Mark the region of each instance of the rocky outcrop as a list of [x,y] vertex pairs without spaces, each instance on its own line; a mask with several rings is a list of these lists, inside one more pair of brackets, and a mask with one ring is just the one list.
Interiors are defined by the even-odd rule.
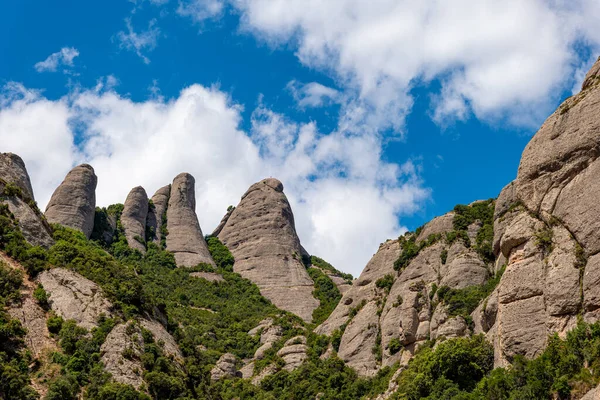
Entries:
[[320,326],[316,328],[315,333],[322,334],[331,335],[334,331],[347,322],[351,310],[363,302],[375,300],[380,294],[375,285],[377,279],[381,278],[389,274],[395,274],[393,266],[400,253],[400,247],[397,240],[389,240],[380,245],[377,252],[368,263],[359,277],[348,291],[344,295],[331,315]]
[[503,259],[506,269],[497,289],[473,314],[476,332],[484,332],[494,345],[496,365],[508,365],[517,354],[532,357],[539,355],[545,347],[549,333],[557,333],[561,336],[574,327],[582,309],[585,321],[593,322],[599,320],[600,300],[597,288],[600,266],[596,257],[600,250],[600,208],[597,199],[600,193],[600,186],[597,177],[600,172],[600,147],[599,143],[600,127],[600,89],[597,78],[600,65],[598,61],[587,75],[580,93],[566,100],[545,122],[524,150],[516,180],[503,189],[498,199],[494,216],[494,251],[498,260]]
[[228,218],[218,237],[231,251],[235,259],[234,270],[255,283],[260,289],[262,295],[272,301],[277,307],[294,313],[307,321],[311,320],[313,311],[320,303],[312,296],[313,282],[306,271],[301,258],[307,255],[301,245],[295,229],[294,219],[290,205],[283,191],[283,185],[277,179],[269,178],[252,185],[243,196],[241,201]]
[[[51,236],[51,230],[49,226],[43,218],[35,203],[29,176],[23,161],[19,156],[11,153],[0,153],[0,204],[5,204],[14,216],[26,240],[31,244],[35,246],[50,247],[54,242]],[[7,193],[5,190],[7,184],[15,185],[20,190],[20,194]]]
[[143,375],[144,368],[141,360],[144,353],[144,340],[141,328],[146,329],[152,333],[153,341],[160,345],[166,357],[172,359],[180,369],[183,364],[183,357],[174,339],[164,328],[160,323],[152,320],[143,319],[138,321],[130,321],[126,323],[120,323],[113,328],[107,337],[100,350],[101,354],[101,360],[107,372],[111,373],[114,379],[118,382],[131,385],[138,389],[144,384]]
[[166,219],[166,212],[168,205],[171,188],[170,184],[159,189],[151,198],[151,205],[148,210],[147,223],[148,228],[153,236],[153,242],[158,245],[160,245],[162,237],[163,219]]
[[229,218],[233,212],[235,208],[236,207],[229,207],[226,214],[225,215],[221,220],[219,224],[214,230],[211,235],[212,236],[218,236],[227,222]]
[[296,369],[308,359],[306,341],[307,343],[306,337],[302,336],[297,336],[286,341],[284,345],[276,354],[283,359],[285,363],[283,369],[290,372]]
[[0,179],[6,183],[10,183],[14,184],[21,189],[22,193],[25,198],[33,200],[34,199],[34,195],[29,175],[28,175],[24,161],[18,155],[11,153],[0,153]]
[[276,342],[282,338],[283,332],[282,328],[278,325],[274,325],[273,319],[269,318],[260,322],[259,325],[248,332],[249,336],[255,336],[260,334],[260,342],[261,346],[255,351],[254,358],[255,360],[259,360],[263,358],[267,350],[269,350],[274,344]]
[[143,187],[139,186],[131,190],[126,199],[121,217],[121,222],[129,247],[138,250],[144,254],[146,250],[145,242],[146,228],[146,222],[148,214],[148,197]]
[[71,319],[76,321],[79,326],[89,329],[97,326],[97,321],[102,313],[107,317],[112,317],[112,304],[106,298],[98,285],[84,277],[72,271],[62,268],[54,268],[43,272],[39,275],[38,279],[48,294],[48,302],[52,310],[58,315],[67,320]]
[[208,250],[195,210],[196,205],[195,198],[195,179],[189,174],[183,173],[176,176],[171,186],[171,189],[167,212],[167,225],[168,235],[166,239],[167,250],[173,252],[178,266],[189,267],[202,263],[214,265],[214,262]]
[[[405,365],[420,346],[430,339],[468,336],[470,331],[464,318],[457,316],[449,316],[443,302],[439,302],[435,292],[436,288],[445,286],[453,290],[485,283],[492,274],[493,265],[485,263],[473,249],[466,247],[462,240],[446,241],[446,234],[454,230],[453,221],[456,213],[452,212],[432,220],[416,234],[409,234],[401,240],[414,241],[421,249],[400,272],[394,271],[394,263],[399,257],[402,250],[399,240],[391,240],[382,244],[361,275],[353,284],[328,319],[315,330],[319,334],[331,334],[337,329],[343,330],[338,356],[362,376],[374,376],[381,367],[392,365],[397,362]],[[481,226],[480,222],[474,221],[465,232],[474,241]],[[384,278],[392,281],[391,287],[378,286],[378,280]],[[391,346],[392,341],[398,344]]]
[[53,194],[47,206],[45,213],[48,222],[62,225],[82,231],[89,238],[93,229],[96,200],[95,192],[97,184],[97,178],[92,167],[86,164],[82,164],[74,168],[69,172],[64,180]]
[[210,372],[212,381],[216,381],[220,379],[225,378],[242,377],[242,373],[236,368],[236,364],[237,360],[234,354],[229,353],[225,353],[220,357],[215,366]]

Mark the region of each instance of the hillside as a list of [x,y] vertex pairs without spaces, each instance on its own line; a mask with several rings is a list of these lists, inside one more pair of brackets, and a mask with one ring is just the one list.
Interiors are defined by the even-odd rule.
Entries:
[[149,198],[143,187],[133,188],[123,203],[101,208],[96,205],[97,178],[92,165],[75,166],[54,193],[44,214],[38,209],[25,163],[17,154],[0,153],[0,398],[19,399],[382,399],[594,399],[600,383],[600,292],[600,206],[596,199],[600,188],[600,58],[585,78],[581,92],[565,101],[546,121],[524,150],[516,179],[495,198],[458,206],[413,232],[383,242],[357,280],[304,249],[295,230],[294,216],[281,182],[271,177],[251,185],[237,206],[229,208],[217,230],[205,237],[195,213],[195,179],[184,172]]

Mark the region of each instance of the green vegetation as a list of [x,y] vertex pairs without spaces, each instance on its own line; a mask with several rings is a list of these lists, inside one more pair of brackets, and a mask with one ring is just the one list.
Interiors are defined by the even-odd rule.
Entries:
[[447,340],[438,345],[434,352],[431,345],[423,347],[398,378],[398,392],[391,398],[398,399],[430,399],[481,400],[485,399],[504,400],[531,399],[565,399],[578,398],[597,385],[600,380],[600,324],[596,323],[591,325],[579,322],[576,328],[567,334],[564,340],[555,335],[550,336],[547,348],[541,355],[530,361],[518,355],[512,360],[512,368],[498,368],[493,370],[493,349],[484,339],[482,335],[472,337]]
[[416,240],[418,236],[415,232],[414,234],[408,233],[398,238],[400,245],[402,251],[398,259],[394,263],[394,269],[400,272],[405,269],[412,260],[418,255],[421,250],[438,242],[443,237],[439,234],[431,234],[424,240],[417,243]]
[[352,284],[353,279],[354,279],[352,275],[347,273],[342,272],[338,270],[330,264],[324,260],[316,256],[311,256],[310,261],[311,264],[322,269],[323,270],[332,274],[333,275],[338,276],[344,279],[348,284]]
[[474,248],[482,259],[486,262],[490,263],[494,261],[494,257],[492,249],[493,235],[493,218],[495,203],[493,199],[477,202],[470,205],[457,205],[454,209],[455,215],[453,221],[454,232],[448,233],[446,237],[448,243],[452,243],[455,239],[462,238],[466,246],[470,247],[470,240],[467,233],[468,227],[475,222],[479,222],[481,225],[476,237],[476,243]]
[[468,323],[472,322],[470,315],[480,303],[484,299],[496,288],[504,271],[504,266],[493,278],[489,279],[482,285],[469,286],[462,289],[451,289],[447,286],[443,286],[437,289],[438,299],[444,303],[447,307],[448,312],[450,316],[462,316]]
[[232,272],[233,270],[234,258],[233,256],[225,245],[223,245],[217,237],[207,236],[206,239],[209,250],[218,268],[220,268]]
[[376,280],[375,284],[377,288],[384,289],[386,293],[389,293],[392,287],[394,282],[394,278],[392,274],[388,274]]
[[552,253],[553,241],[553,230],[549,227],[545,227],[535,232],[536,245],[546,254]]
[[403,347],[399,339],[397,338],[392,338],[389,343],[388,346],[389,353],[393,355],[399,352]]
[[320,269],[311,267],[306,270],[314,282],[314,290],[312,294],[320,302],[319,307],[314,310],[312,314],[312,323],[318,325],[327,319],[342,298],[342,296],[339,290],[333,281],[324,273]]

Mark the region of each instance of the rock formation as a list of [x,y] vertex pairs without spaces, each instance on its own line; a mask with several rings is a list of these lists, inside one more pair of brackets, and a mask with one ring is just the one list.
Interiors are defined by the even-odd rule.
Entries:
[[154,237],[153,242],[160,246],[162,236],[163,218],[166,218],[166,212],[168,205],[171,188],[171,184],[161,188],[153,195],[151,201],[153,207],[149,207],[147,221],[147,225]]
[[296,336],[286,341],[284,345],[276,354],[283,359],[285,363],[283,369],[290,372],[294,370],[304,363],[308,358],[307,352],[308,348],[306,344],[307,340],[305,336]]
[[[466,321],[460,316],[449,316],[444,304],[437,301],[434,288],[445,286],[454,290],[484,283],[492,273],[492,265],[486,265],[474,250],[466,247],[461,240],[447,242],[446,234],[454,230],[453,221],[455,213],[451,212],[426,224],[418,235],[410,234],[406,240],[414,240],[417,245],[423,246],[416,256],[410,260],[407,266],[398,272],[394,270],[394,264],[402,250],[399,240],[390,240],[382,244],[359,277],[344,295],[336,308],[326,321],[315,329],[317,333],[330,335],[337,329],[343,330],[338,356],[363,376],[374,376],[380,368],[397,362],[406,363],[423,342],[442,336],[448,338],[469,335]],[[378,287],[378,279],[386,278],[394,280],[390,288]],[[474,222],[470,228],[470,235],[476,235],[480,225]],[[390,346],[394,339],[402,348],[391,350]]]
[[170,196],[167,211],[167,225],[168,235],[166,239],[167,249],[174,253],[177,265],[188,267],[194,266],[200,263],[214,264],[199,224],[195,209],[196,205],[195,198],[195,179],[189,174],[183,173],[176,176],[171,186]]
[[597,200],[600,192],[600,184],[597,178],[600,172],[599,115],[600,109],[599,60],[587,75],[580,93],[566,100],[545,122],[524,150],[516,180],[503,189],[496,204],[494,227],[494,251],[498,259],[505,260],[506,270],[496,291],[473,314],[478,331],[485,332],[489,340],[494,343],[497,365],[507,365],[517,354],[533,357],[541,353],[546,344],[548,334],[555,332],[562,336],[575,325],[581,309],[585,321],[592,322],[599,320],[600,300],[598,287],[600,272],[598,252],[600,252],[600,206]]
[[82,231],[89,238],[93,229],[96,200],[95,191],[97,183],[97,178],[92,167],[86,164],[82,164],[74,168],[69,172],[64,180],[53,194],[47,206],[45,214],[48,222],[59,224]]
[[283,185],[277,179],[269,178],[252,185],[242,197],[241,202],[232,212],[217,237],[229,248],[235,259],[234,270],[258,285],[262,294],[280,308],[294,313],[309,322],[312,318],[312,312],[320,304],[312,297],[313,284],[302,261],[302,257],[307,255],[301,245],[295,229],[294,219],[290,205],[283,191]]
[[112,304],[106,298],[98,285],[84,277],[72,271],[62,268],[54,268],[43,272],[39,275],[38,279],[48,294],[48,303],[54,312],[66,320],[71,319],[75,320],[78,325],[88,329],[97,326],[97,321],[102,313],[107,317],[112,317]]
[[224,378],[240,377],[242,376],[241,372],[237,370],[236,365],[237,360],[234,354],[229,353],[225,353],[220,357],[215,366],[211,371],[211,380],[214,381]]
[[34,199],[34,195],[29,175],[28,175],[24,161],[18,155],[11,153],[0,153],[0,179],[7,183],[12,183],[20,188],[25,198],[30,199]]
[[121,217],[121,222],[129,247],[145,253],[146,249],[145,243],[146,227],[146,222],[148,214],[148,198],[145,190],[140,185],[131,190],[126,199]]
[[160,323],[150,320],[142,319],[119,324],[112,329],[101,348],[101,360],[107,372],[111,373],[116,382],[133,385],[138,390],[144,382],[142,375],[144,369],[141,359],[144,352],[144,341],[141,328],[146,329],[151,332],[155,343],[160,343],[166,356],[172,358],[178,367],[182,369],[183,357],[174,339],[164,328]]
[[[43,219],[34,201],[33,191],[31,187],[30,179],[23,161],[19,156],[11,153],[0,153],[0,204],[5,204],[18,222],[19,227],[27,241],[34,246],[50,247],[54,242],[51,236],[51,231],[49,226]],[[6,194],[5,189],[7,184],[12,184],[20,189],[21,194]]]

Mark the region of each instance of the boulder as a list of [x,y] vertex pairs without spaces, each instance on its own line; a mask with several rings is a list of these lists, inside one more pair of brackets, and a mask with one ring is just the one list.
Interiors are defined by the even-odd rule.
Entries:
[[276,354],[283,359],[285,363],[283,369],[291,372],[292,371],[299,367],[302,363],[308,359],[308,355],[307,354],[308,348],[306,345],[306,337],[302,336],[296,336],[296,337],[289,339],[284,345]]
[[234,270],[258,285],[262,295],[270,300],[278,307],[296,314],[306,321],[312,321],[312,311],[320,304],[312,295],[314,285],[302,261],[305,252],[296,233],[294,219],[290,205],[283,191],[283,185],[277,179],[269,178],[252,185],[243,196],[240,203],[232,212],[217,237],[229,248],[235,259]]
[[112,317],[112,305],[110,301],[106,299],[100,287],[93,282],[82,276],[72,271],[62,268],[55,268],[42,272],[37,278],[47,292],[49,305],[54,312],[65,320],[74,319],[78,325],[89,330],[96,326],[98,319],[102,313],[107,317]]
[[210,372],[212,381],[216,381],[220,379],[225,378],[242,377],[242,374],[236,367],[237,358],[233,354],[229,353],[225,353],[220,357],[215,366]]
[[131,190],[126,199],[121,217],[121,222],[129,247],[138,250],[144,254],[146,250],[145,242],[146,230],[146,222],[148,214],[148,197],[143,187],[139,186]]
[[28,175],[24,161],[17,155],[12,153],[0,153],[0,179],[7,183],[12,183],[21,189],[23,196],[27,199],[34,200],[34,195],[29,175]]
[[168,205],[171,188],[170,184],[159,189],[151,198],[152,206],[149,207],[147,219],[146,223],[150,231],[154,235],[152,240],[155,244],[160,245],[162,236],[163,219],[166,219],[166,212]]
[[194,272],[189,274],[192,277],[204,279],[213,282],[221,282],[225,281],[225,280],[222,275],[218,274],[219,273],[203,272]]
[[83,232],[89,238],[93,229],[96,200],[95,191],[97,183],[97,178],[92,167],[86,164],[82,164],[74,168],[69,172],[64,180],[53,194],[47,206],[45,213],[48,222],[60,224]]
[[167,250],[173,252],[178,266],[187,267],[191,267],[203,263],[214,265],[212,258],[209,251],[196,214],[195,189],[195,180],[189,173],[183,173],[176,176],[172,183],[171,188],[167,211],[167,225],[168,235],[166,239]]

